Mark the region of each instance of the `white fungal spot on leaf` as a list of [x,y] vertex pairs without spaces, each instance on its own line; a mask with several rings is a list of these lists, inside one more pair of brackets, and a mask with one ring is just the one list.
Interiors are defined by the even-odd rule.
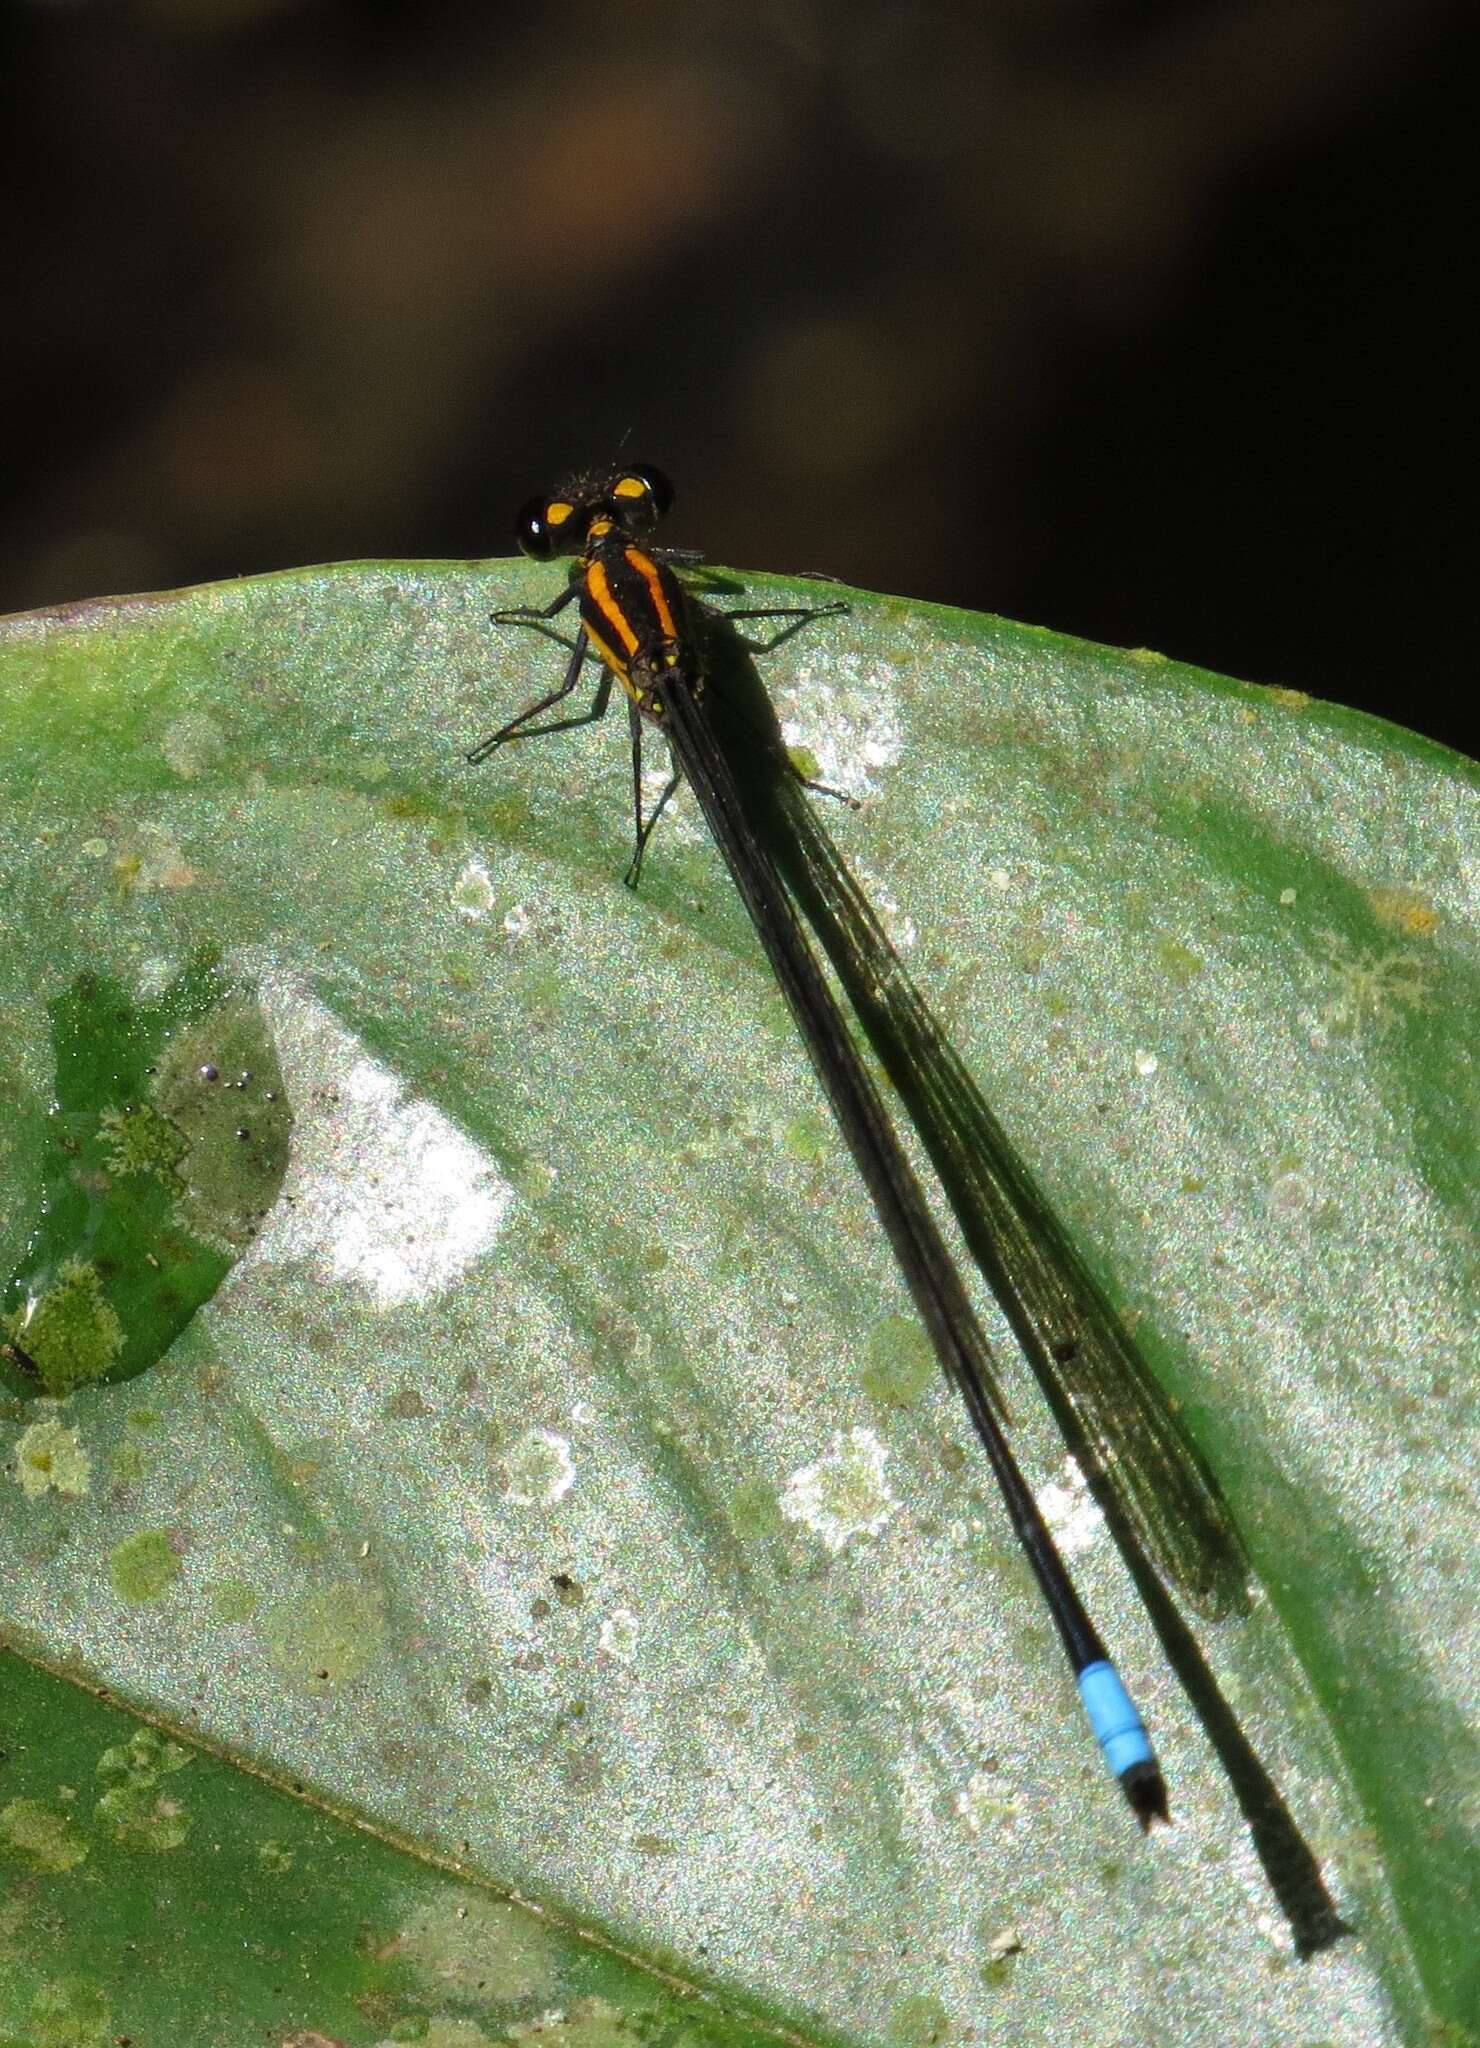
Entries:
[[832,1552],[840,1552],[851,1539],[879,1534],[887,1524],[897,1503],[883,1475],[887,1452],[875,1432],[861,1427],[833,1435],[831,1448],[821,1459],[792,1473],[780,1495],[780,1509],[788,1519],[802,1523]]

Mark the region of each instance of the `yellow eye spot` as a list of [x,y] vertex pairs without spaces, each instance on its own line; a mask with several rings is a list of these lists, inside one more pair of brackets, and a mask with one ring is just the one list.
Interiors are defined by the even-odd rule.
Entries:
[[644,497],[647,493],[647,484],[641,477],[625,476],[618,479],[613,490],[613,495],[618,498],[635,499]]
[[572,516],[574,508],[570,503],[563,501],[552,501],[546,505],[545,517],[548,525],[555,526],[563,524]]

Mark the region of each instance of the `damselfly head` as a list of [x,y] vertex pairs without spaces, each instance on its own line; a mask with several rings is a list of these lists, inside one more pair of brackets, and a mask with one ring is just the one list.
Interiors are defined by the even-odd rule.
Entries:
[[645,534],[667,513],[673,501],[673,487],[664,473],[651,464],[635,463],[610,472],[573,478],[560,492],[531,499],[520,509],[515,522],[515,539],[522,553],[538,559],[578,553],[585,547],[594,525],[603,532],[615,525],[627,534]]

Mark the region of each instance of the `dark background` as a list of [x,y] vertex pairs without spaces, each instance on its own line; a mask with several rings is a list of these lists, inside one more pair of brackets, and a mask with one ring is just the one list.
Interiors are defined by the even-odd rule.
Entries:
[[399,6],[342,0],[9,0],[0,13],[9,261],[1,342],[7,427],[0,548],[0,610],[338,557],[505,553],[512,507],[619,445],[670,470],[681,491],[671,537],[741,566],[825,570],[867,585],[1001,612],[1365,705],[1463,746],[1471,743],[1477,499],[1469,430],[1477,375],[1475,162],[1480,10],[1444,0],[1006,0],[929,7],[872,0],[625,0]]

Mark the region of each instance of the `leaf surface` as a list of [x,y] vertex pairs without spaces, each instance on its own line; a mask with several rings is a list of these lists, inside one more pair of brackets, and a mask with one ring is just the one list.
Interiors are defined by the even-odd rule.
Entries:
[[[867,596],[765,662],[790,738],[865,805],[829,823],[953,1036],[1212,1459],[1246,1537],[1260,1592],[1251,1616],[1201,1630],[1202,1646],[1359,1937],[1298,1965],[1214,1758],[1021,1375],[1006,1374],[1023,1457],[1067,1532],[1080,1582],[1157,1732],[1178,1825],[1143,1845],[1083,1734],[1058,1652],[951,1395],[926,1374],[887,1251],[713,850],[681,798],[654,841],[640,896],[621,889],[630,801],[623,720],[464,765],[464,750],[559,676],[559,649],[485,621],[494,606],[548,597],[550,571],[502,563],[349,565],[15,619],[0,630],[4,1232],[10,1397],[1,1403],[0,1713],[33,1731],[0,1778],[0,2033],[54,2041],[197,2040],[241,2038],[179,1987],[209,1978],[257,2026],[470,2048],[535,2019],[634,2034],[748,2026],[912,2048],[952,2037],[1383,2044],[1472,2009],[1464,1644],[1476,1604],[1465,1504],[1472,1462],[1476,772],[1452,754],[1360,715],[988,619]],[[364,1840],[360,1956],[392,1957],[426,1887],[499,1916],[517,1892],[569,1930],[539,1990],[490,1994],[331,1967]],[[98,1757],[144,1737],[99,1726],[98,1684],[195,1757],[162,1787],[212,1784],[195,1846],[129,1843],[99,1819]],[[296,1983],[323,1987],[322,2015],[222,1960],[213,1888],[268,1926],[288,1890],[257,1852],[295,1827],[341,1878],[292,1907]],[[127,1971],[117,1896],[128,1860],[194,1904],[156,1969]],[[25,1843],[73,1828],[89,1854],[49,1869]],[[816,587],[753,578],[745,602],[811,602]],[[189,1865],[205,1835],[233,1846],[229,1863]],[[665,1977],[717,1997],[663,2008]],[[65,1399],[39,1398],[33,1345]]]

